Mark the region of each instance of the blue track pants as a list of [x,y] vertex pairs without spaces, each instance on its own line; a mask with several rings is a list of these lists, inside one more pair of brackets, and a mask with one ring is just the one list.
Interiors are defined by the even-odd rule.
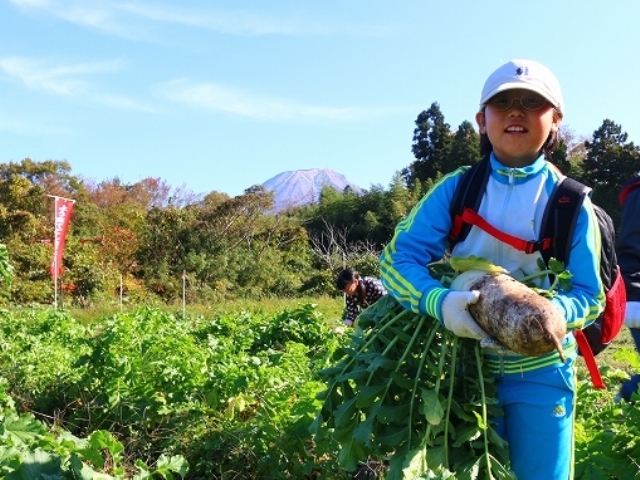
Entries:
[[519,480],[570,480],[573,476],[573,464],[574,412],[576,383],[573,359],[569,359],[562,367],[551,367],[525,373],[504,375],[498,378],[498,400],[504,410],[504,417],[497,418],[497,433],[509,443],[509,451],[512,469]]

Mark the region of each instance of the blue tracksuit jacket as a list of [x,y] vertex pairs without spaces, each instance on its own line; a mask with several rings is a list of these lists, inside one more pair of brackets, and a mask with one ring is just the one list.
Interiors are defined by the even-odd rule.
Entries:
[[[393,239],[385,248],[380,259],[381,280],[386,289],[406,308],[418,313],[431,315],[442,322],[441,302],[449,290],[429,275],[426,265],[442,259],[447,247],[452,221],[449,209],[456,187],[467,167],[463,167],[442,178],[420,201],[403,221],[396,228]],[[492,154],[490,159],[492,170],[478,213],[495,227],[507,233],[526,240],[538,239],[542,218],[547,201],[555,185],[562,176],[558,169],[541,156],[531,165],[521,168],[510,168],[501,164]],[[593,322],[603,308],[604,296],[599,274],[600,234],[591,203],[587,198],[579,214],[572,241],[572,253],[567,268],[572,274],[572,291],[559,293],[553,300],[564,312],[569,332]],[[452,255],[464,257],[474,255],[485,259],[508,270],[516,279],[538,271],[537,261],[540,253],[526,254],[498,240],[476,227],[472,227],[468,237],[454,247]],[[524,372],[560,363],[559,354],[555,351],[540,357],[510,356],[506,362],[501,359],[500,371],[504,373]],[[563,343],[566,357],[575,356],[576,349],[574,337],[570,332]],[[548,287],[548,280],[544,280],[539,286]]]

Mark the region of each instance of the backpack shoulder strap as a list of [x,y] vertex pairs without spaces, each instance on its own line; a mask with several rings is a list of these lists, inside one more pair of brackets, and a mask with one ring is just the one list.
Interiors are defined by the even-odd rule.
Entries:
[[565,177],[555,187],[549,199],[543,215],[540,238],[553,238],[552,247],[540,252],[546,264],[552,256],[566,264],[570,258],[571,242],[580,208],[585,198],[590,193],[590,188],[571,178]]
[[462,220],[462,213],[467,207],[476,212],[478,211],[491,169],[488,155],[479,162],[471,166],[463,175],[455,191],[450,207],[450,212],[452,220],[452,227],[449,235],[450,249],[458,243],[464,240],[467,236],[471,228],[471,225]]
[[[540,252],[547,263],[551,255],[566,264],[570,258],[571,242],[580,208],[585,198],[590,193],[590,188],[573,179],[566,177],[557,184],[548,202],[543,219],[543,224],[541,229],[545,234],[554,237],[553,248]],[[585,332],[577,329],[574,334],[579,351],[585,362],[595,388],[603,389],[605,386],[596,363],[593,351]]]

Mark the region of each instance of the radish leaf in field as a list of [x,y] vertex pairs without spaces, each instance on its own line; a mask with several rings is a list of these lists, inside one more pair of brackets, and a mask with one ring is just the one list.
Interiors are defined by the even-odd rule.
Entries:
[[444,416],[444,411],[441,405],[436,392],[432,390],[422,390],[422,399],[424,403],[422,407],[422,412],[427,420],[432,425],[438,425],[442,420]]

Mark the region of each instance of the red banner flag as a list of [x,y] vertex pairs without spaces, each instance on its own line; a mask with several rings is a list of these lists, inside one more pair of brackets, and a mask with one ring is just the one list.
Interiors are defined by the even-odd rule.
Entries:
[[54,279],[58,279],[62,271],[62,257],[67,233],[73,208],[74,202],[75,201],[55,196],[54,201],[54,249],[53,258],[50,270],[51,274]]

